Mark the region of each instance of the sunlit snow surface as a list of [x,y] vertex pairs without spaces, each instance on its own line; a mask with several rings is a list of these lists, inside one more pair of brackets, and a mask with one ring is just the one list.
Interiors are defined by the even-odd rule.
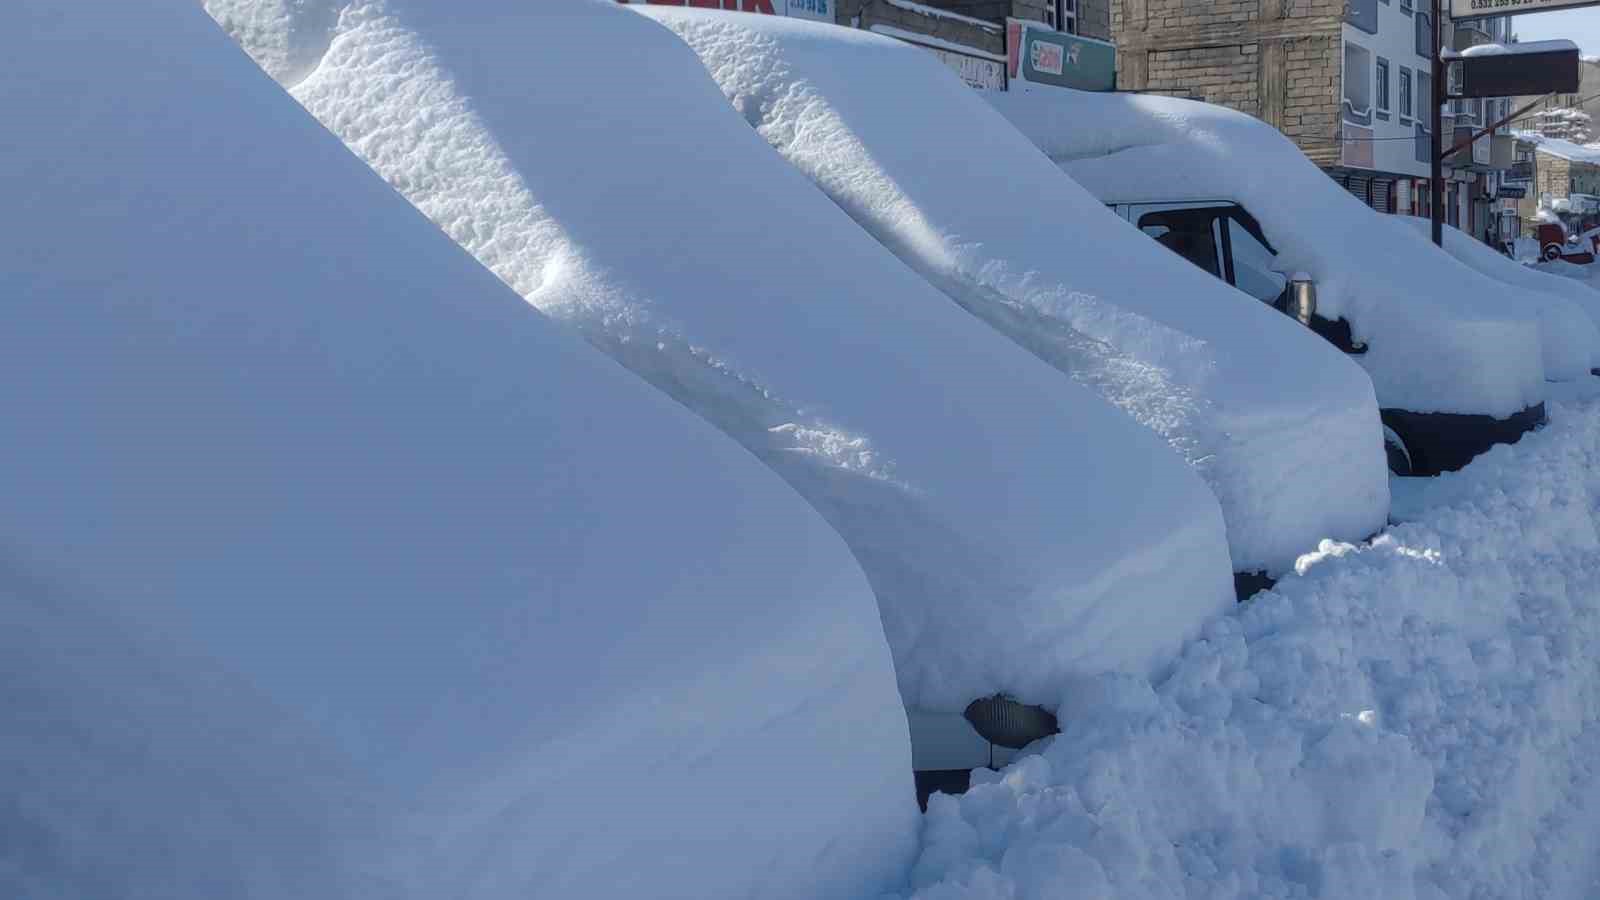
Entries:
[[[1146,94],[1099,94],[1064,90],[1027,93],[984,92],[984,97],[1074,179],[1105,202],[1149,202],[1173,200],[1227,200],[1242,203],[1259,221],[1285,270],[1306,272],[1317,281],[1319,311],[1330,318],[1346,317],[1369,351],[1356,358],[1371,376],[1380,406],[1418,411],[1509,415],[1543,399],[1546,354],[1563,348],[1543,349],[1538,308],[1561,301],[1529,300],[1519,290],[1487,278],[1430,247],[1425,237],[1372,210],[1331,180],[1279,131],[1251,116],[1211,104]],[[1572,372],[1580,362],[1567,359],[1557,373]]]
[[915,809],[906,722],[873,594],[850,551],[820,517],[747,452],[526,304],[429,223],[288,97],[192,2],[13,0],[5,6],[0,73],[0,194],[14,223],[0,245],[0,897],[6,900],[525,900],[548,897],[840,896],[896,883],[914,846]]
[[1158,686],[1126,677],[1086,681],[1063,697],[1064,734],[958,798],[934,797],[912,883],[918,898],[1074,897],[1569,898],[1594,896],[1600,822],[1600,561],[1600,380],[1556,387],[1549,426],[1512,446],[1496,447],[1460,473],[1395,483],[1396,524],[1369,547],[1329,544],[1301,560],[1301,571],[1213,624]]
[[[1233,599],[1222,513],[1203,482],[1152,433],[959,310],[864,234],[734,114],[691,50],[665,28],[614,3],[595,0],[364,0],[345,3],[325,58],[290,92],[418,208],[533,304],[744,445],[815,507],[850,544],[876,594],[907,705],[958,712],[974,698],[1005,690],[1033,702],[1053,693],[1062,675],[1112,669],[1149,673]],[[593,67],[599,46],[629,64]]]
[[[1523,304],[1538,317],[1546,377],[1551,380],[1565,381],[1583,377],[1600,362],[1600,293],[1547,273],[1544,266],[1525,266],[1454,227],[1446,226],[1442,229],[1443,248],[1457,260],[1475,271],[1508,287],[1506,300]],[[1384,226],[1409,228],[1420,234],[1430,235],[1430,220],[1421,217],[1397,216],[1383,220]],[[1588,267],[1572,267],[1581,273]]]
[[713,11],[641,6],[693,47],[730,101],[759,134],[875,238],[954,302],[1161,435],[1204,476],[1222,506],[1235,570],[1285,571],[1304,547],[1326,537],[1360,541],[1382,527],[1387,513],[1386,469],[1373,387],[1359,366],[1312,332],[1189,263],[1132,228],[1059,170],[999,114],[924,49],[865,32],[766,16],[729,16]]

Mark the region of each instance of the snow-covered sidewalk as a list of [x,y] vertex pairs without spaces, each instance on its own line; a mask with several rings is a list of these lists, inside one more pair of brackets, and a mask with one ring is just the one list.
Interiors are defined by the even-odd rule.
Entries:
[[1498,447],[1458,474],[1395,483],[1395,525],[1366,547],[1326,544],[1278,586],[1211,624],[1161,682],[1109,677],[1077,684],[1062,700],[1063,734],[998,775],[980,772],[969,794],[932,800],[911,885],[917,897],[1345,897],[1424,898],[1593,896],[1600,831],[1600,786],[1594,762],[1600,745],[1600,382],[1591,379],[1551,397],[1549,426],[1512,447]]

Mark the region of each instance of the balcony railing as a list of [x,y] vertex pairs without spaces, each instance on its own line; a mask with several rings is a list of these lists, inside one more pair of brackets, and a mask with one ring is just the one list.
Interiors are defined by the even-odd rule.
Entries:
[[1344,120],[1351,123],[1370,127],[1372,123],[1372,109],[1370,105],[1363,107],[1357,107],[1350,98],[1342,98],[1342,112]]

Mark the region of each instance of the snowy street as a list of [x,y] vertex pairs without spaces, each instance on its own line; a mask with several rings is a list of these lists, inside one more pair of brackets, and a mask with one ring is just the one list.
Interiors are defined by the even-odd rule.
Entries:
[[1600,457],[1599,379],[1552,397],[1549,426],[1511,447],[1497,447],[1458,474],[1394,482],[1396,524],[1365,548],[1330,544],[1300,561],[1299,572],[1210,625],[1159,685],[1111,677],[1077,685],[1062,699],[1063,734],[959,798],[934,798],[912,884],[919,898],[1052,896],[1066,882],[1073,897],[1587,897],[1597,891],[1596,848],[1600,840]]
[[[1600,155],[1575,94],[1528,120],[1561,136],[1498,125],[1515,98],[1449,94],[1421,6],[1362,0],[1282,16],[1250,0],[1225,22],[1187,0],[14,0],[0,16],[0,200],[15,221],[0,250],[0,900],[1597,900],[1600,887]],[[1572,40],[1519,54],[1508,14],[1458,15],[1445,36],[1492,63],[1580,66]],[[1600,56],[1578,82],[1600,100]]]

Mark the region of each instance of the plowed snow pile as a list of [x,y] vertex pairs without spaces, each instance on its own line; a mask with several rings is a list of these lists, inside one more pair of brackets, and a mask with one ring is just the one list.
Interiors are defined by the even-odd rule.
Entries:
[[1283,571],[1321,538],[1362,540],[1386,524],[1388,494],[1378,410],[1370,381],[1357,366],[1306,328],[1189,264],[1125,224],[1059,170],[926,50],[865,32],[772,17],[651,8],[647,13],[672,27],[696,50],[735,107],[760,135],[870,233],[957,303],[1161,434],[1205,477],[1222,505],[1235,569]]
[[897,883],[913,847],[916,810],[904,718],[870,587],[836,533],[745,451],[527,306],[400,198],[257,68],[195,4],[15,0],[2,28],[0,194],[17,223],[0,243],[0,421],[5,422],[0,486],[0,896],[22,900],[326,900],[571,897],[852,896]]
[[[985,98],[1070,175],[1104,202],[1230,200],[1243,204],[1257,219],[1277,251],[1281,269],[1306,271],[1317,281],[1319,312],[1330,319],[1346,318],[1369,351],[1357,358],[1372,378],[1380,406],[1415,411],[1508,416],[1543,400],[1545,371],[1539,323],[1517,292],[1489,280],[1431,248],[1425,237],[1394,227],[1333,182],[1281,133],[1257,119],[1219,106],[1153,95],[1100,94],[1063,90],[1031,93],[993,93]],[[1558,372],[1576,371],[1583,360],[1562,361]]]
[[1070,687],[1062,708],[1064,734],[960,798],[934,797],[912,881],[921,898],[1369,898],[1437,900],[1471,897],[1593,898],[1600,845],[1600,543],[1600,399],[1590,378],[1586,397],[1551,403],[1549,427],[1484,454],[1459,474],[1397,482],[1396,512],[1405,519],[1367,547],[1331,544],[1300,562],[1299,572],[1210,626],[1164,682],[1105,677]]
[[[907,706],[957,712],[974,698],[1005,690],[1026,700],[1054,696],[1063,676],[1111,669],[1148,673],[1167,663],[1174,648],[1232,601],[1222,517],[1203,483],[1150,433],[947,303],[868,238],[734,115],[691,51],[663,27],[610,2],[493,0],[468,4],[395,0],[347,5],[325,59],[292,93],[407,197],[537,307],[571,324],[604,351],[732,436],[787,480],[844,536],[874,585]],[[628,64],[594,66],[598,46]]]

